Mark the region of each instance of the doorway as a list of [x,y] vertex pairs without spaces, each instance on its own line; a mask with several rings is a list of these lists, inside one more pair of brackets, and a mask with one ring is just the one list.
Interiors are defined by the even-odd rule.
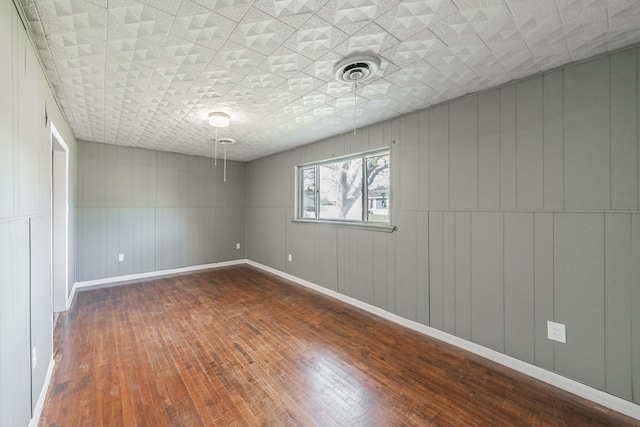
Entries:
[[68,244],[69,230],[68,223],[69,211],[68,192],[69,174],[69,154],[68,147],[57,130],[53,123],[51,123],[52,178],[51,182],[52,196],[51,200],[52,226],[52,282],[53,308],[54,312],[66,311],[68,307]]

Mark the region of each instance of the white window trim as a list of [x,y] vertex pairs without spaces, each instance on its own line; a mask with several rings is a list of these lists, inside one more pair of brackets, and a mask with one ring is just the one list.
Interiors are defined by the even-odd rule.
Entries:
[[305,219],[299,219],[295,218],[290,222],[303,224],[324,225],[328,225],[341,227],[359,229],[367,229],[373,231],[387,232],[389,233],[395,231],[397,228],[389,223],[371,222],[344,221],[342,220],[327,220]]
[[[391,147],[385,147],[331,158],[297,165],[294,168],[294,217],[292,222],[302,224],[325,225],[359,229],[366,229],[371,231],[392,232],[397,229],[392,222],[392,205],[395,198],[390,194],[389,215],[389,222],[364,221],[350,220],[318,219],[302,218],[300,216],[301,211],[300,188],[300,170],[308,167],[334,163],[344,160],[369,157],[379,154],[388,153],[390,165],[393,163]],[[392,187],[390,172],[389,179],[390,193]],[[363,196],[362,202],[366,204],[367,198]],[[368,208],[363,204],[363,209]]]

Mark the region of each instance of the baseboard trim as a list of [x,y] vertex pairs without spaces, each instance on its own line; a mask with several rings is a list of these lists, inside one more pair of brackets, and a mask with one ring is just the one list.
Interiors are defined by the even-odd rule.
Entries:
[[247,259],[240,259],[238,260],[227,261],[216,263],[204,264],[179,268],[140,273],[128,275],[105,278],[79,282],[75,282],[72,288],[71,294],[68,299],[66,309],[68,310],[71,306],[78,290],[86,290],[95,287],[116,284],[122,282],[129,282],[142,279],[155,278],[177,274],[216,268],[249,263]]
[[78,282],[75,282],[72,287],[70,295],[67,297],[65,309],[60,311],[68,311],[70,308],[74,300],[77,289]]
[[49,386],[51,381],[55,363],[53,356],[50,360],[45,378],[45,380],[39,395],[38,400],[34,409],[33,417],[29,423],[29,427],[37,427],[39,423]]
[[248,264],[329,296],[341,301],[418,332],[445,342],[490,360],[571,393],[638,420],[640,420],[640,405],[628,401],[579,382],[512,357],[449,334],[414,321],[409,320],[392,313],[356,299],[339,293],[324,287],[251,260],[246,260]]

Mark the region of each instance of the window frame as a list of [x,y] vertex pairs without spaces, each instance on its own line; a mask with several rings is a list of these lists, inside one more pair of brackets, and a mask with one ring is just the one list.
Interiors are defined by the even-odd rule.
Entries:
[[[392,192],[392,151],[389,146],[377,149],[301,164],[294,167],[294,217],[292,222],[332,225],[353,228],[363,228],[378,231],[392,232],[396,229],[392,224],[393,201]],[[360,220],[320,218],[320,166],[347,161],[355,159],[362,159],[362,193],[361,200],[362,206]],[[386,154],[389,158],[389,193],[387,205],[389,221],[369,221],[368,216],[369,196],[368,185],[366,181],[367,159]],[[303,210],[305,206],[303,202],[304,192],[303,170],[314,168],[314,184],[315,188],[314,203],[315,210],[313,218],[305,218]]]

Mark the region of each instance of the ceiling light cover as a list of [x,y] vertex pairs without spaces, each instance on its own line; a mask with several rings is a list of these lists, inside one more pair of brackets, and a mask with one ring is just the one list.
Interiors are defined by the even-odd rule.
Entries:
[[230,116],[227,114],[223,112],[213,112],[209,114],[209,123],[211,126],[218,127],[225,127],[229,126],[230,120]]
[[342,60],[337,63],[334,68],[334,75],[336,80],[349,83],[362,82],[368,80],[376,74],[380,66],[380,60],[376,57],[368,55],[353,55]]
[[221,145],[231,145],[236,144],[236,141],[234,139],[230,138],[221,138],[219,139],[218,140],[218,144]]

